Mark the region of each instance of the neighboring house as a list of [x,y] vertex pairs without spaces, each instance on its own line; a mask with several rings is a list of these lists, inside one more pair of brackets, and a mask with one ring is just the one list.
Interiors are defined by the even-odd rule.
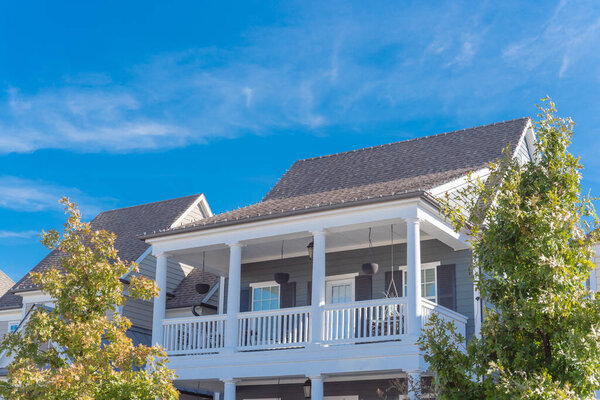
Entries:
[[[90,222],[93,230],[107,230],[116,234],[115,246],[121,259],[129,262],[134,261],[139,264],[140,274],[155,279],[156,259],[150,252],[150,246],[142,241],[137,236],[145,232],[173,228],[198,221],[213,215],[203,194],[184,197],[102,212]],[[42,304],[52,304],[52,299],[46,295],[33,283],[29,273],[0,298],[0,336],[17,329],[22,320],[32,306]],[[150,344],[153,310],[152,302],[128,298],[119,311],[131,320],[132,326],[128,334],[136,343]],[[163,288],[167,296],[177,300],[177,288],[186,276],[197,274],[193,266],[172,260],[168,264],[166,284]],[[58,264],[60,254],[56,251],[52,251],[31,270],[35,272],[42,272]],[[214,313],[216,300],[205,299],[206,306],[196,307],[197,314]],[[0,354],[0,367],[5,367],[10,361]],[[215,292],[214,285],[218,283],[218,278],[211,276],[211,291]],[[125,275],[122,279],[126,286],[129,277]],[[187,315],[192,316],[190,307]],[[186,315],[180,309],[179,315]]]
[[[468,339],[479,332],[482,309],[469,272],[472,256],[464,232],[456,232],[442,216],[437,198],[465,186],[467,172],[486,178],[489,163],[501,157],[506,146],[521,163],[532,159],[535,138],[530,119],[524,118],[474,128],[298,161],[289,169],[260,203],[141,236],[152,248],[152,256],[156,257],[157,283],[164,293],[173,262],[200,267],[205,256],[208,271],[220,277],[216,315],[182,317],[193,303],[207,302],[194,291],[195,283],[205,281],[197,272],[188,274],[175,291],[175,300],[161,294],[154,303],[153,342],[165,346],[180,386],[191,391],[200,389],[224,394],[225,399],[302,399],[310,388],[312,399],[377,399],[377,389],[386,389],[391,379],[427,376],[427,367],[415,342],[432,312],[454,323]],[[378,263],[379,271],[373,275],[374,263]]]
[[4,295],[14,284],[14,281],[9,277],[1,270],[0,271],[0,296]]

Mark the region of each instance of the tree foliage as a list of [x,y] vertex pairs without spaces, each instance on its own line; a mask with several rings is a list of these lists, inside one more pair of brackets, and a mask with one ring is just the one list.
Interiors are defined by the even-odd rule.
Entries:
[[[160,347],[135,346],[125,333],[132,323],[114,310],[125,302],[123,283],[119,279],[129,271],[138,271],[135,263],[125,263],[120,259],[114,246],[116,236],[108,231],[93,231],[88,223],[82,222],[76,205],[64,198],[60,201],[65,207],[68,217],[62,235],[55,230],[43,233],[43,245],[61,254],[59,263],[43,273],[31,273],[32,281],[41,287],[42,292],[54,299],[53,307],[38,306],[31,310],[27,323],[16,332],[7,336],[0,347],[15,358],[8,367],[8,380],[0,383],[0,394],[4,399],[175,399],[179,396],[172,384],[173,372],[166,367],[166,355]],[[153,281],[133,276],[128,289],[130,297],[149,300],[159,293]]]
[[471,238],[474,282],[484,302],[484,318],[480,338],[472,338],[466,346],[450,325],[434,317],[420,340],[420,344],[432,371],[436,373],[436,384],[442,398],[452,399],[513,398],[539,399],[552,398],[590,398],[600,386],[600,299],[586,288],[586,282],[592,269],[592,247],[598,222],[590,197],[581,194],[581,165],[578,158],[569,153],[574,124],[571,120],[557,117],[554,104],[547,98],[534,125],[537,142],[533,161],[521,165],[506,149],[506,157],[490,166],[490,174],[487,180],[469,178],[470,183],[453,198],[446,197],[443,208],[457,231],[467,231]]

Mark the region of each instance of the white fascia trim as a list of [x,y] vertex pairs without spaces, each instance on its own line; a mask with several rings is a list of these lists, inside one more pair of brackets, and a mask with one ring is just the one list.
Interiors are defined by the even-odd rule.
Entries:
[[[442,194],[448,191],[461,186],[467,183],[469,181],[465,173],[465,176],[456,179],[443,184],[434,188],[429,191],[435,198]],[[473,179],[482,178],[489,176],[490,171],[487,167],[473,172],[471,176]]]
[[[160,254],[193,248],[216,249],[226,248],[227,244],[235,243],[250,244],[254,241],[267,241],[274,237],[280,237],[284,235],[296,235],[300,233],[310,236],[310,232],[314,232],[327,230],[332,233],[349,229],[358,229],[389,221],[420,217],[423,213],[429,215],[439,214],[438,210],[421,199],[417,198],[407,199],[363,205],[355,207],[322,211],[309,214],[304,214],[221,227],[147,239],[152,245],[154,254]],[[433,225],[442,224],[444,236],[450,234],[453,241],[460,240],[460,235],[455,233],[449,225],[445,223],[441,216],[430,218]]]
[[[531,120],[528,120],[528,122],[521,133],[518,143],[512,155],[512,158],[515,158],[517,154],[519,148],[523,145],[526,140],[526,137],[530,129],[533,135],[534,142],[535,140],[535,134],[533,133],[533,129],[532,125]],[[529,150],[527,154],[530,154]],[[525,145],[527,146],[526,142]]]
[[[135,261],[135,263],[139,265],[147,256],[151,254],[152,250],[152,246],[149,246]],[[130,268],[125,274],[120,277],[120,279],[125,279],[131,274],[132,270]]]
[[18,293],[23,299],[23,305],[34,303],[37,304],[51,302],[55,300],[46,294],[43,294],[41,290],[36,290],[34,291],[24,292]]

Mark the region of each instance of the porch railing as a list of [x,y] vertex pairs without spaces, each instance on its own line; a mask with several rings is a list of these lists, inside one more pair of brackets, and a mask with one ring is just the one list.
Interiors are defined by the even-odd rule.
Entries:
[[387,299],[359,301],[345,304],[329,304],[324,306],[323,328],[324,332],[324,343],[331,344],[338,344],[394,340],[399,339],[406,333],[407,325],[407,300],[403,298],[385,298]]
[[[407,298],[387,298],[385,299],[359,301],[343,304],[328,304],[322,307],[322,321],[323,345],[337,345],[400,340],[408,333]],[[237,318],[238,328],[237,351],[254,351],[304,347],[311,342],[312,307],[296,307],[274,310],[239,313]],[[225,328],[227,315],[223,314],[187,318],[167,319],[163,320],[163,344],[169,355],[218,354],[225,345]],[[422,298],[422,323],[424,327],[434,312],[444,320],[453,322],[458,332],[465,336],[467,320],[465,316]]]
[[176,355],[187,354],[185,355],[215,353],[224,347],[224,343],[226,315],[201,316],[200,317],[168,319],[163,320],[163,346],[170,355]]
[[274,310],[242,313],[238,315],[238,349],[242,351],[272,349],[296,347],[301,347],[310,342],[309,332],[310,334],[311,312],[311,307],[296,307]]
[[452,322],[456,328],[457,333],[459,333],[464,337],[466,337],[466,330],[467,318],[461,314],[439,305],[427,299],[422,299],[422,329],[428,323],[431,315],[435,313],[443,320]]

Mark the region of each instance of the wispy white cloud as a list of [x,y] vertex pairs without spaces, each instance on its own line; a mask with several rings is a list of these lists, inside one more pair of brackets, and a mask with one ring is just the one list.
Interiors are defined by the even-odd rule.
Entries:
[[93,217],[109,205],[114,204],[114,199],[106,198],[93,198],[82,193],[79,189],[63,187],[42,181],[29,180],[11,176],[0,176],[0,208],[23,212],[61,211],[63,207],[58,203],[61,197],[66,196],[77,203],[85,217]]
[[41,236],[41,232],[33,230],[21,231],[14,231],[0,230],[0,239],[30,239],[36,237]]
[[[588,12],[594,0],[582,0],[581,5],[563,1],[545,20],[532,20],[539,7],[533,4],[527,14],[522,4],[500,11],[489,2],[465,5],[458,2],[432,5],[417,3],[405,6],[334,3],[312,3],[300,6],[280,24],[253,28],[245,32],[243,44],[226,48],[204,48],[158,54],[141,64],[129,67],[117,83],[107,72],[92,72],[66,77],[55,85],[32,92],[10,87],[0,99],[0,153],[34,151],[45,147],[90,152],[122,152],[169,148],[204,142],[216,137],[234,137],[246,133],[265,134],[296,129],[317,133],[342,129],[367,130],[376,123],[399,122],[442,116],[459,119],[464,114],[487,115],[506,103],[516,89],[529,81],[536,68],[550,60],[557,60],[555,73],[564,77],[599,45],[600,18],[598,12]],[[506,66],[516,66],[511,74]],[[512,16],[507,26],[506,15]]]
[[552,12],[545,21],[528,35],[506,46],[503,51],[503,58],[510,63],[521,65],[531,70],[544,67],[553,69],[559,78],[563,78],[570,68],[580,60],[585,59],[587,72],[592,72],[590,62],[597,63],[600,59],[598,49],[600,45],[600,4],[594,0],[561,0],[554,8]]

